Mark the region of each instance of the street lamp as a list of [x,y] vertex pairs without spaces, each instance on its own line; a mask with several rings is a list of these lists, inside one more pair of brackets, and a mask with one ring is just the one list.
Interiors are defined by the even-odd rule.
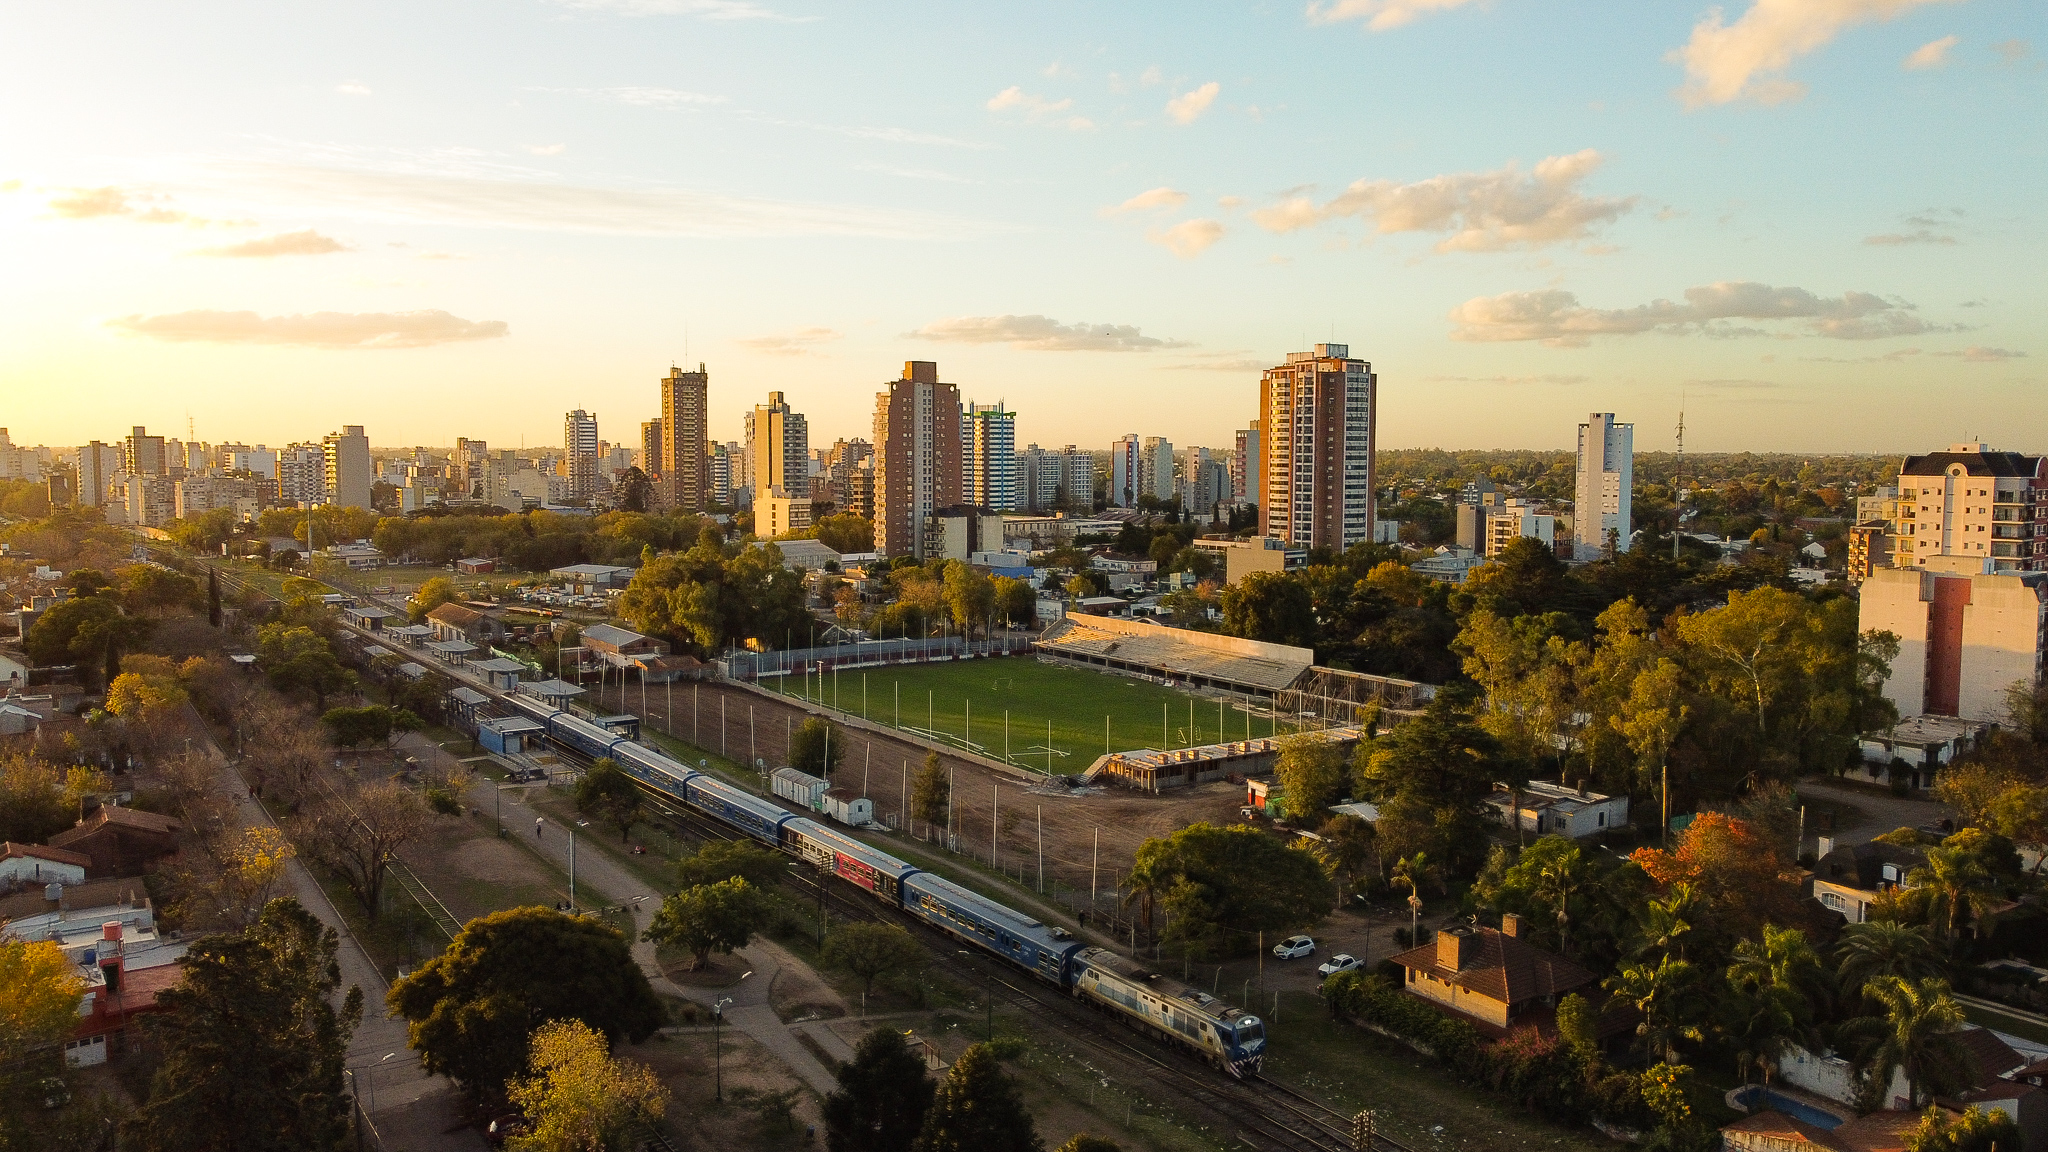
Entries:
[[722,1019],[724,1006],[733,1002],[730,997],[716,1000],[714,1004],[714,1050],[715,1072],[715,1099],[722,1104]]
[[[992,1043],[993,1039],[993,995],[994,973],[992,968],[985,971],[986,983],[986,1040]],[[960,956],[972,958],[972,954],[965,950],[956,950]]]

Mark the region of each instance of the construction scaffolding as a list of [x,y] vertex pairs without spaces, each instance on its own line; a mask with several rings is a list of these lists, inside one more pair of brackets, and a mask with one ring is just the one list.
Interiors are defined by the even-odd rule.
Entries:
[[1368,708],[1376,708],[1394,718],[1419,713],[1435,697],[1437,686],[1400,679],[1315,666],[1273,697],[1273,708],[1284,715],[1311,714],[1326,722],[1351,725],[1363,723]]

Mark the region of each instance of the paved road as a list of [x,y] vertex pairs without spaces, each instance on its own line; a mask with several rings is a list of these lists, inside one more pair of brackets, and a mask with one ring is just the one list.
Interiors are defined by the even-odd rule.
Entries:
[[[725,998],[733,1001],[725,1010],[725,1021],[757,1041],[821,1095],[837,1089],[836,1079],[777,1016],[770,1004],[770,992],[775,976],[785,968],[801,968],[803,963],[771,941],[759,940],[738,952],[751,967],[752,975],[737,985],[722,989],[701,989],[673,983],[660,971],[653,944],[639,939],[639,932],[651,922],[664,895],[616,862],[584,836],[585,848],[576,855],[576,877],[580,904],[600,902],[630,908],[636,929],[632,949],[634,958],[657,991],[710,1006]],[[569,829],[550,818],[535,837],[521,794],[507,791],[504,801],[522,814],[515,819],[509,811],[505,822],[517,840],[566,871],[568,866]],[[455,757],[415,733],[399,745],[408,754],[445,769],[454,767]],[[496,802],[494,785],[482,781],[472,788],[467,802],[483,811]],[[583,898],[585,892],[597,893],[599,902]],[[421,879],[431,888],[435,878],[426,876]]]
[[[1856,814],[1847,816],[1831,834],[1836,845],[1861,844],[1901,827],[1916,827],[1953,815],[1951,808],[1931,800],[1898,798],[1882,790],[1847,786],[1828,779],[1812,778],[1799,781],[1798,791],[1811,802],[1838,803],[1856,810]],[[1810,825],[1804,850],[1813,850],[1818,834]]]

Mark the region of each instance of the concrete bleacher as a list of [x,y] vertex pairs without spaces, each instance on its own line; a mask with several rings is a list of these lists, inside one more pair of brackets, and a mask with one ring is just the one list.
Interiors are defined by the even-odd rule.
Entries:
[[1260,696],[1286,690],[1311,669],[1315,655],[1311,649],[1190,631],[1110,617],[1070,616],[1050,627],[1037,643],[1043,656],[1172,680],[1189,687]]

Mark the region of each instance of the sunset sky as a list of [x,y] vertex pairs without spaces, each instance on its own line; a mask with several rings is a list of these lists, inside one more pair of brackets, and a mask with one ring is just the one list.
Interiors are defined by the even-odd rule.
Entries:
[[1638,450],[1666,449],[1684,395],[1690,450],[1903,451],[1975,436],[2015,450],[2048,451],[2048,242],[2041,209],[2048,182],[2048,10],[2037,0],[1734,0],[1721,9],[1655,0],[1324,0],[1317,3],[856,5],[803,0],[479,0],[422,4],[15,3],[0,9],[0,100],[0,424],[26,445],[116,439],[137,423],[163,434],[276,445],[363,423],[378,448],[482,438],[499,447],[560,443],[564,409],[594,409],[606,439],[632,443],[671,361],[710,369],[715,435],[738,438],[741,412],[775,388],[809,416],[813,446],[869,432],[874,392],[909,359],[935,360],[967,398],[1018,408],[1021,442],[1101,448],[1126,431],[1221,447],[1254,413],[1259,368],[1320,340],[1346,342],[1380,372],[1380,446],[1566,448],[1588,410],[1635,421]]

